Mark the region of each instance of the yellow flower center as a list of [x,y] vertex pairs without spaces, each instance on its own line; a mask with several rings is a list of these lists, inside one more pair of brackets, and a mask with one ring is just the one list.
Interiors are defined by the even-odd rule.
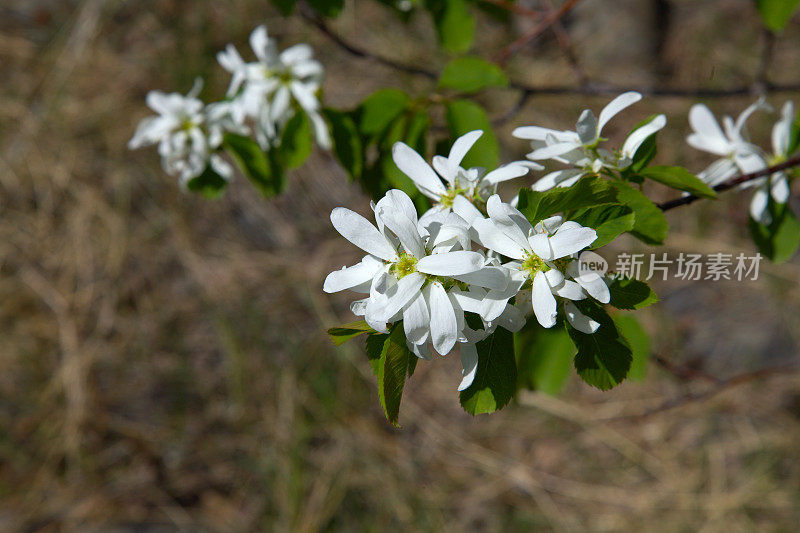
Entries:
[[416,257],[402,252],[398,261],[391,267],[392,271],[398,280],[412,273],[416,272],[416,265],[418,261]]
[[522,262],[522,269],[529,273],[530,277],[533,277],[536,273],[549,271],[551,269],[544,260],[534,253],[528,252]]

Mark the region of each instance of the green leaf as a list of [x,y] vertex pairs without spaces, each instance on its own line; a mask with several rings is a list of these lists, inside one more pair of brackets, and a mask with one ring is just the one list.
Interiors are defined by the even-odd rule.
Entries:
[[608,181],[595,176],[588,176],[582,178],[571,187],[554,188],[543,192],[524,189],[520,191],[518,209],[534,224],[544,219],[557,214],[602,205],[617,203],[617,192],[613,185]]
[[242,172],[256,187],[265,197],[271,197],[281,192],[285,186],[284,173],[282,168],[278,165],[272,152],[265,153],[256,142],[249,138],[238,134],[227,133],[224,138],[223,145]]
[[624,309],[628,310],[639,309],[653,304],[658,301],[658,296],[645,282],[632,278],[614,277],[609,285],[610,297],[610,305],[619,309]]
[[591,249],[597,249],[609,243],[620,234],[632,230],[635,222],[635,217],[631,208],[623,205],[605,205],[581,210],[570,218],[586,227],[590,227],[596,230],[598,237],[590,246]]
[[392,424],[399,427],[398,422],[399,409],[403,390],[411,359],[416,357],[407,347],[402,321],[394,324],[391,329],[389,334],[370,335],[367,340],[367,354],[377,378],[379,399],[387,420]]
[[631,367],[628,373],[628,379],[639,381],[643,380],[646,376],[647,366],[650,355],[650,341],[649,336],[639,322],[632,315],[626,314],[617,314],[613,318],[619,332],[624,336],[632,350],[632,360]]
[[302,165],[310,154],[312,149],[312,134],[310,121],[307,116],[303,111],[298,110],[295,114],[286,124],[283,131],[280,145],[277,152],[278,161],[284,166],[291,169],[296,168]]
[[357,336],[367,333],[372,333],[375,331],[363,320],[361,321],[354,322],[331,328],[327,332],[333,343],[338,346],[348,341]]
[[430,125],[430,119],[425,111],[419,111],[410,115],[406,114],[397,119],[387,131],[386,137],[381,141],[382,149],[379,155],[385,185],[380,192],[384,194],[389,188],[396,188],[405,192],[413,199],[421,196],[414,182],[398,168],[394,161],[391,149],[395,142],[402,141],[412,148],[425,158],[427,150],[427,135]]
[[404,111],[409,102],[409,95],[398,89],[389,88],[376,91],[366,98],[359,107],[359,130],[365,136],[375,136],[383,133],[393,120]]
[[639,172],[640,175],[663,184],[672,188],[688,192],[697,196],[707,198],[716,198],[716,192],[704,182],[684,168],[673,166],[653,166],[644,169]]
[[799,110],[793,122],[791,130],[789,142],[786,153],[788,157],[794,154],[800,144],[800,112]]
[[505,87],[508,83],[508,79],[501,68],[478,57],[461,57],[450,61],[446,66],[439,80],[439,87],[459,91],[465,93],[473,93],[489,87]]
[[800,0],[756,0],[756,4],[760,15],[766,27],[773,32],[777,33],[784,29],[797,9],[800,4]]
[[467,51],[471,46],[474,38],[475,22],[467,4],[466,0],[426,0],[426,6],[432,15],[439,39],[444,49],[454,53],[462,53]]
[[627,376],[632,360],[632,352],[625,339],[618,331],[612,319],[599,305],[593,302],[585,300],[573,303],[585,314],[600,323],[600,327],[592,334],[585,334],[568,325],[568,332],[578,350],[574,361],[575,367],[580,377],[588,384],[602,390],[608,390],[619,384]]
[[646,195],[630,186],[620,182],[614,182],[614,186],[618,192],[618,201],[633,209],[635,216],[634,228],[630,233],[647,244],[662,244],[667,235],[669,227],[666,219],[663,213]]
[[454,139],[473,130],[483,130],[483,134],[473,146],[462,161],[463,168],[480,167],[488,169],[495,169],[499,163],[499,146],[489,119],[484,109],[477,103],[467,100],[455,100],[448,103],[446,107],[446,118],[450,135]]
[[528,325],[515,335],[514,344],[516,353],[518,377],[518,387],[541,391],[547,394],[556,395],[561,392],[570,374],[575,347],[566,331],[562,328],[555,327],[550,329],[541,328],[536,321],[529,321]]
[[334,18],[338,16],[344,7],[344,0],[307,0],[308,3],[316,12],[325,17]]
[[333,142],[333,151],[337,159],[352,179],[357,180],[361,178],[364,165],[364,156],[362,143],[356,126],[350,114],[333,109],[325,108],[323,113],[331,127]]
[[196,192],[208,199],[215,199],[221,197],[228,184],[226,179],[213,170],[209,164],[202,174],[188,181],[186,184],[187,189],[193,192]]
[[472,385],[460,393],[460,402],[465,411],[473,415],[493,412],[502,408],[510,401],[516,390],[517,372],[515,358],[513,334],[506,329],[498,328],[495,332],[482,341],[476,344],[478,355],[478,367]]
[[761,253],[775,263],[781,263],[793,257],[800,245],[800,223],[788,204],[778,204],[771,200],[768,206],[773,221],[768,225],[764,225],[750,218],[748,225],[753,239]]
[[287,16],[291,14],[295,8],[296,0],[271,0],[271,2],[278,10],[283,16]]

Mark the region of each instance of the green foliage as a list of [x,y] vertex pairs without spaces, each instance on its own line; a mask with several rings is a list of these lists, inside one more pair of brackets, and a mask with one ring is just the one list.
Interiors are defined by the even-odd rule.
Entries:
[[608,181],[595,176],[589,176],[581,179],[571,187],[556,188],[542,192],[526,189],[520,190],[518,208],[533,224],[556,214],[598,206],[617,203],[617,192],[613,185]]
[[501,68],[478,57],[462,57],[454,59],[447,64],[439,80],[439,87],[454,90],[465,93],[473,93],[489,87],[505,87],[508,83],[508,79]]
[[632,363],[627,378],[631,380],[640,381],[646,377],[647,366],[650,355],[650,340],[647,333],[635,317],[629,314],[617,314],[613,318],[619,332],[625,337],[632,351]]
[[617,190],[619,202],[633,209],[635,216],[634,226],[630,233],[646,244],[662,244],[667,235],[669,227],[662,211],[645,195],[640,191],[626,184],[614,181],[613,185]]
[[610,305],[619,309],[624,309],[628,310],[639,309],[653,304],[658,301],[658,296],[645,282],[632,278],[615,277],[609,285],[610,297]]
[[770,225],[761,224],[751,218],[748,224],[752,237],[760,252],[775,263],[781,263],[791,258],[795,253],[800,245],[800,223],[793,212],[789,204],[778,204],[770,199],[769,208],[772,218]]
[[401,399],[406,377],[410,371],[411,361],[416,365],[416,357],[407,347],[402,322],[397,322],[391,329],[389,334],[370,334],[366,342],[367,354],[377,378],[379,399],[387,420],[392,424],[399,428],[398,419]]
[[483,130],[483,134],[465,157],[462,163],[463,168],[480,167],[492,170],[498,166],[500,149],[493,129],[485,110],[477,103],[467,100],[453,100],[446,105],[446,118],[450,135],[453,139],[473,130]]
[[455,53],[462,53],[468,51],[474,41],[475,22],[466,0],[425,0],[425,5],[432,16],[441,45],[447,51]]
[[596,230],[598,237],[589,248],[594,249],[599,248],[609,243],[619,235],[632,230],[635,223],[635,217],[632,209],[623,205],[605,205],[581,210],[570,218],[584,226],[592,228]]
[[214,171],[210,164],[201,175],[189,180],[186,184],[187,189],[191,191],[196,192],[208,199],[214,199],[218,198],[223,194],[228,182],[226,179]]
[[396,141],[401,141],[407,144],[425,158],[427,150],[427,135],[430,124],[430,120],[426,112],[420,111],[407,113],[398,118],[389,129],[386,136],[381,140],[379,158],[382,174],[380,194],[391,188],[395,188],[405,191],[412,199],[421,195],[411,179],[399,170],[392,157],[392,147]]
[[588,384],[602,390],[609,390],[625,379],[631,366],[632,358],[632,353],[625,338],[619,333],[614,322],[601,306],[592,301],[585,300],[573,303],[579,308],[581,312],[600,323],[600,327],[592,334],[586,334],[567,325],[568,332],[578,350],[574,361],[575,367],[580,377]]
[[329,329],[327,332],[333,343],[338,346],[348,341],[357,336],[367,333],[374,333],[374,330],[363,320],[337,326]]
[[471,386],[460,393],[460,402],[465,411],[473,415],[493,412],[502,408],[510,401],[516,391],[517,373],[514,348],[514,339],[512,333],[505,329],[499,327],[495,332],[482,341],[476,344],[478,355],[478,366],[474,380]]
[[310,154],[312,149],[312,138],[311,123],[304,111],[298,110],[295,114],[286,124],[283,131],[280,145],[277,151],[277,160],[283,166],[290,169],[296,168],[302,165]]
[[375,91],[363,101],[358,110],[359,119],[358,123],[361,134],[367,137],[374,137],[384,132],[392,122],[396,118],[403,112],[409,103],[409,95],[398,89],[388,88]]
[[756,0],[756,4],[760,15],[766,27],[773,32],[777,33],[783,30],[797,9],[800,4],[800,0]]
[[360,135],[351,114],[327,108],[322,111],[330,126],[333,142],[333,152],[338,161],[347,172],[351,179],[356,180],[361,178],[364,165],[364,151]]
[[670,166],[652,166],[639,171],[639,175],[665,185],[672,188],[688,192],[699,197],[710,198],[716,198],[716,192],[699,178],[682,167]]
[[265,197],[270,197],[279,194],[285,187],[284,171],[275,159],[274,151],[264,152],[256,142],[249,138],[238,134],[227,133],[224,138],[223,145],[242,172]]
[[533,319],[519,333],[515,334],[514,344],[516,355],[519,387],[534,390],[539,390],[547,394],[556,395],[561,392],[570,374],[575,347],[566,331],[562,328],[555,327],[548,329],[543,328]]

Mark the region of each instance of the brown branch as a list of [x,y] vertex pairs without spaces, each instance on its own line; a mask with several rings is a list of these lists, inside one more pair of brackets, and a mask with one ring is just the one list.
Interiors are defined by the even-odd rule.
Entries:
[[797,363],[765,368],[736,375],[726,379],[717,380],[715,384],[704,390],[696,392],[688,392],[680,396],[667,400],[655,407],[636,414],[616,416],[603,419],[603,421],[636,420],[644,419],[653,415],[678,408],[693,403],[705,400],[717,395],[730,388],[780,374],[796,372],[800,367]]
[[[751,84],[725,88],[708,88],[700,87],[678,88],[643,86],[628,86],[591,82],[578,86],[570,85],[534,86],[512,81],[509,88],[526,93],[525,99],[539,95],[572,95],[595,96],[613,96],[624,92],[635,91],[647,96],[691,98],[712,98],[744,96],[758,94],[760,88]],[[316,27],[335,44],[350,55],[374,62],[402,72],[421,76],[433,80],[438,79],[438,72],[402,63],[367,51],[347,42],[327,26],[324,21],[309,13],[302,12],[303,18]],[[800,83],[788,84],[767,83],[762,90],[767,93],[800,92]]]
[[484,3],[491,4],[506,10],[512,13],[518,14],[534,20],[536,20],[542,17],[543,13],[519,4],[517,4],[510,0],[483,0]]
[[[724,182],[712,187],[715,192],[721,192],[735,187],[743,183],[767,176],[779,171],[795,167],[800,165],[800,156],[795,156],[780,164],[776,165],[754,172],[736,176]],[[680,206],[690,204],[701,198],[694,195],[687,195],[657,205],[663,211],[669,210]]]
[[559,20],[578,4],[580,0],[568,0],[557,9],[547,14],[541,22],[522,35],[502,50],[497,59],[496,63],[503,65],[520,50]]

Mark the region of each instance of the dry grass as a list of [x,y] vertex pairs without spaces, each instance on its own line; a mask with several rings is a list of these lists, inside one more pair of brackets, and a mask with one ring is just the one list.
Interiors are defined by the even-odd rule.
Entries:
[[[161,173],[154,152],[129,153],[124,146],[144,110],[142,97],[151,88],[186,91],[197,73],[210,78],[207,94],[221,94],[225,81],[212,56],[228,42],[244,43],[254,22],[264,20],[284,43],[310,39],[329,68],[328,99],[335,105],[351,105],[373,88],[392,83],[412,88],[425,86],[341,54],[299,21],[280,22],[261,2],[155,1],[12,1],[0,9],[0,239],[0,531],[224,531],[353,529],[629,531],[793,531],[800,518],[800,421],[800,379],[790,373],[726,390],[718,396],[642,419],[625,417],[707,385],[679,382],[653,366],[648,380],[602,394],[573,381],[559,399],[530,393],[497,415],[473,419],[460,410],[455,390],[460,374],[456,357],[420,365],[405,394],[399,432],[382,421],[368,365],[357,342],[335,350],[324,337],[323,328],[348,319],[346,295],[324,296],[320,289],[324,273],[356,257],[330,229],[326,214],[337,204],[364,211],[367,202],[326,154],[317,154],[293,176],[287,195],[263,202],[240,180],[223,200],[211,203],[183,193]],[[664,303],[643,314],[661,356],[723,375],[797,359],[798,263],[772,267],[754,284],[658,284]],[[700,9],[695,2],[677,1],[675,36],[665,49],[677,83],[696,83],[714,69],[717,83],[741,82],[756,64],[758,31],[749,2],[728,0]],[[745,199],[732,196],[717,205],[674,211],[669,251],[752,250],[742,227]],[[432,30],[423,20],[401,28],[382,10],[357,2],[336,25],[352,39],[408,61],[426,61],[425,49],[409,43],[432,41]],[[538,82],[572,74],[549,38],[534,52],[512,64],[521,77]],[[583,102],[561,98],[532,100],[518,120],[568,126]],[[776,50],[775,77],[788,82],[798,54],[795,28]],[[676,99],[650,103],[676,117],[664,146],[679,147],[688,102]],[[590,16],[600,2],[589,0],[573,22],[579,51],[591,48]],[[722,44],[708,50],[709,33],[726,31],[726,21],[738,21],[741,31],[722,34]],[[699,166],[693,155],[674,148],[661,157]],[[620,18],[621,35],[634,35],[641,20]],[[506,37],[498,27],[480,35],[484,45]],[[610,65],[621,44],[603,42],[605,61]],[[626,55],[646,65],[645,46]],[[498,92],[497,112],[514,98]],[[519,155],[525,148],[509,142],[507,155]],[[733,111],[745,101],[720,104]]]

